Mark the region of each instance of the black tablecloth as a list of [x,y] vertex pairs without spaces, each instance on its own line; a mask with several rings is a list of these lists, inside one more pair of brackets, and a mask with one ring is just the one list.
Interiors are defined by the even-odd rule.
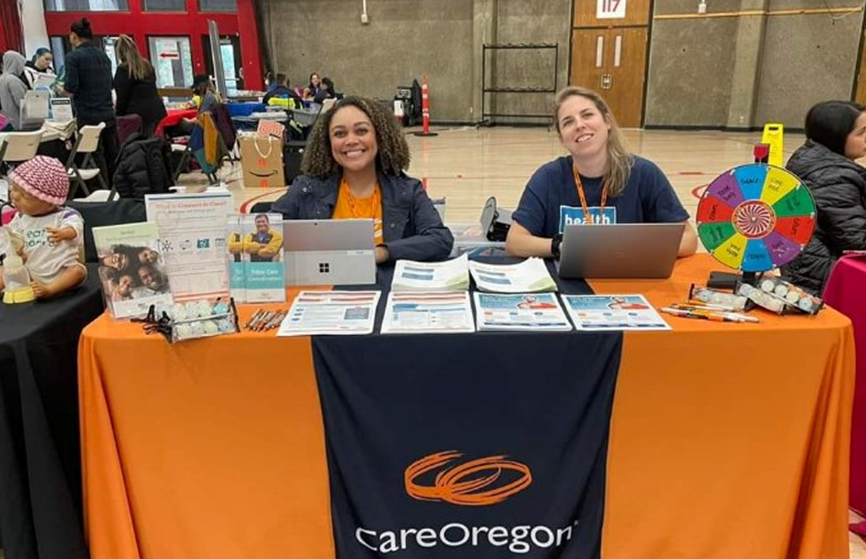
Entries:
[[88,556],[83,534],[81,496],[81,481],[77,376],[77,347],[81,330],[103,312],[103,303],[95,267],[90,267],[88,281],[80,288],[51,301],[14,305],[0,305],[0,537],[7,559],[80,559]]

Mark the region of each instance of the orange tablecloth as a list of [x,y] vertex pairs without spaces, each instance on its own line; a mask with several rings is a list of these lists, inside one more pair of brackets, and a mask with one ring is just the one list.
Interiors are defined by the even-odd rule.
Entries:
[[[626,334],[611,431],[603,554],[606,559],[713,558],[847,559],[848,444],[854,377],[852,330],[847,318],[829,309],[814,318],[761,316],[762,324],[744,325],[669,318],[673,332]],[[323,428],[308,339],[249,333],[169,346],[161,338],[144,336],[137,325],[111,322],[104,316],[85,329],[80,348],[80,392],[87,532],[93,559],[207,559],[243,557],[334,558]],[[662,281],[593,281],[597,293],[644,293],[657,306],[684,299],[690,281],[703,281],[714,264],[704,255],[679,262],[673,279]]]

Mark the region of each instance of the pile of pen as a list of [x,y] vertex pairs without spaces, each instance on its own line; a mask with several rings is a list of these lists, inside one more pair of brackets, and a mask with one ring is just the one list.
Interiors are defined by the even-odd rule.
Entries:
[[288,314],[288,310],[281,310],[269,311],[262,309],[257,310],[246,324],[245,329],[252,331],[258,332],[270,330],[277,328]]
[[759,319],[736,312],[734,308],[729,306],[713,304],[710,304],[700,301],[691,300],[685,303],[675,303],[667,307],[661,309],[662,312],[676,316],[686,318],[692,318],[723,322],[743,322],[758,323]]

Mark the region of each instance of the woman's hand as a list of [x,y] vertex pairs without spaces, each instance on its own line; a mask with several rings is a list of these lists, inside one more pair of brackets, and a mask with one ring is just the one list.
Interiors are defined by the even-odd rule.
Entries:
[[387,247],[383,245],[375,247],[375,259],[377,264],[381,264],[387,262],[390,256]]

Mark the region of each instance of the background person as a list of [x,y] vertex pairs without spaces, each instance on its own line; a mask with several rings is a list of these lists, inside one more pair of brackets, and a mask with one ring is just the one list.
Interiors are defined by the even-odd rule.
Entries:
[[115,45],[115,51],[120,62],[115,73],[113,84],[116,94],[116,112],[118,116],[133,114],[140,115],[142,122],[142,133],[146,136],[152,136],[157,125],[167,114],[163,101],[157,92],[155,71],[151,63],[142,57],[134,41],[128,35],[121,35]]
[[31,89],[35,88],[39,76],[45,74],[54,74],[51,67],[53,60],[53,54],[49,49],[43,47],[38,48],[32,59],[25,62],[24,76],[28,85]]
[[338,219],[373,218],[377,263],[401,259],[425,261],[444,260],[450,255],[453,238],[418,180],[404,175],[410,163],[410,152],[404,136],[392,114],[374,101],[358,97],[347,97],[337,102],[333,109],[318,118],[309,137],[302,165],[303,175],[297,178],[289,189],[273,206],[273,211],[281,213],[285,219]]
[[111,62],[101,47],[93,41],[93,32],[87,17],[71,24],[69,39],[75,49],[65,57],[65,89],[72,97],[79,129],[86,125],[97,125],[102,121],[106,125],[101,134],[98,151],[94,153],[94,157],[108,185],[112,185],[114,166],[118,151],[115,114],[112,99],[112,85]]
[[610,218],[614,223],[686,222],[678,253],[680,257],[693,254],[697,248],[697,234],[687,221],[689,217],[664,174],[654,163],[627,151],[618,125],[606,102],[596,93],[585,88],[569,87],[557,93],[554,118],[560,141],[569,154],[546,164],[537,170],[530,180],[513,215],[513,222],[507,237],[507,252],[517,256],[558,257],[565,224],[573,220],[597,222]]
[[25,58],[18,52],[11,50],[4,52],[2,59],[3,72],[0,76],[0,111],[10,122],[15,130],[21,130],[21,107],[28,88],[23,74],[25,66]]
[[783,275],[796,285],[820,295],[835,262],[847,250],[866,250],[866,169],[855,161],[866,156],[866,116],[863,105],[847,101],[827,101],[815,105],[808,112],[805,123],[806,142],[794,152],[785,167],[801,178],[807,185],[815,200],[817,211],[816,227],[812,238],[801,255],[783,269]]
[[304,99],[313,99],[319,91],[321,83],[321,79],[319,75],[315,72],[310,75],[309,82],[308,86],[304,89]]
[[321,79],[321,85],[313,99],[315,103],[322,104],[327,99],[333,99],[337,97],[335,86],[333,82],[330,78],[326,77]]

